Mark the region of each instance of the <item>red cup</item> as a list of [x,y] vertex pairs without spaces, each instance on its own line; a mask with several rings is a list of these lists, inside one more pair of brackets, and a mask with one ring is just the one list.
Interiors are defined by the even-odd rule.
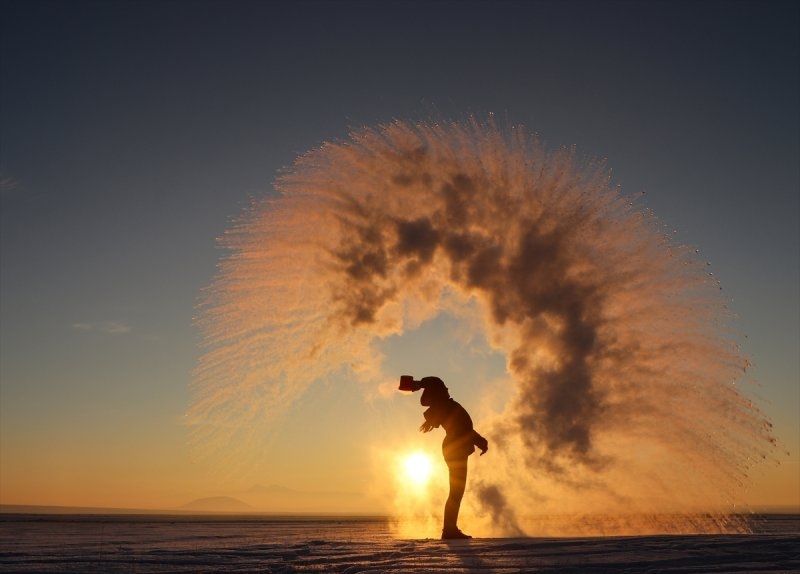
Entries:
[[399,390],[404,391],[412,391],[416,390],[414,387],[414,380],[413,376],[409,375],[402,375],[400,378]]

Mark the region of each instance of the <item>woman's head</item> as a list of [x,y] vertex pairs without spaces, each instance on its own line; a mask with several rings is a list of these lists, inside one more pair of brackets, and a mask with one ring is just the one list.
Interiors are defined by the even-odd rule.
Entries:
[[448,390],[444,383],[439,377],[429,376],[430,377],[425,377],[420,380],[421,385],[424,390],[420,400],[421,406],[431,406],[436,403],[450,398]]

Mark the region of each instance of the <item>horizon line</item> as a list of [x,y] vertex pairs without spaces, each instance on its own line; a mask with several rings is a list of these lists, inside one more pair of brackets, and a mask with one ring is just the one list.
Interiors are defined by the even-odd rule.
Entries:
[[[238,516],[255,517],[259,516],[286,517],[292,516],[305,517],[317,516],[322,517],[361,517],[386,518],[391,517],[390,513],[374,511],[323,511],[305,510],[289,511],[285,510],[275,511],[258,509],[246,510],[200,510],[176,508],[147,508],[53,505],[17,504],[0,504],[0,515],[26,514],[39,515],[149,515],[176,516],[202,516],[217,515],[233,517]],[[638,512],[615,514],[613,515],[667,515],[671,514],[690,515],[717,513],[736,515],[761,514],[800,514],[800,506],[788,504],[789,505],[761,505],[729,511],[700,510],[693,512]],[[593,512],[584,514],[576,513],[565,514],[579,516],[604,513]]]

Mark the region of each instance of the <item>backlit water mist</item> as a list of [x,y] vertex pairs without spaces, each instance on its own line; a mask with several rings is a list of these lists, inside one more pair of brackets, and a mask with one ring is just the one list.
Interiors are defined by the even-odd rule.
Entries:
[[[725,296],[694,248],[678,244],[651,212],[611,186],[603,164],[578,160],[570,149],[551,153],[517,127],[502,132],[491,124],[394,124],[353,132],[349,141],[329,143],[302,156],[277,184],[281,197],[258,200],[221,240],[230,251],[201,304],[199,322],[206,346],[195,376],[194,401],[187,416],[200,449],[224,448],[251,440],[254,420],[277,421],[314,381],[347,371],[367,381],[381,373],[375,343],[388,336],[405,332],[444,311],[477,306],[483,310],[483,328],[490,345],[503,352],[516,388],[504,411],[476,423],[492,444],[492,465],[483,465],[470,480],[471,512],[493,526],[493,532],[536,533],[535,515],[613,514],[662,516],[661,522],[703,509],[715,512],[676,529],[734,531],[738,525],[727,518],[752,465],[769,455],[772,440],[769,422],[739,387],[748,366],[730,329]],[[630,527],[585,527],[587,532],[630,531]]]

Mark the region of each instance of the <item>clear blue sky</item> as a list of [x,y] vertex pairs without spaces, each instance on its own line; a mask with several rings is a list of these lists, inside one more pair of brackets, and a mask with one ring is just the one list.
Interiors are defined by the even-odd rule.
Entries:
[[[493,112],[501,123],[525,125],[550,147],[576,145],[579,154],[606,158],[623,193],[647,192],[645,202],[683,242],[699,246],[732,302],[745,352],[752,357],[760,398],[790,456],[782,458],[782,485],[800,485],[800,248],[799,14],[797,4],[782,2],[179,2],[70,2],[4,1],[0,4],[2,68],[0,72],[0,377],[0,503],[156,505],[181,498],[182,478],[167,489],[142,480],[125,486],[143,494],[91,496],[67,483],[84,480],[71,465],[79,459],[101,478],[135,474],[133,465],[174,476],[189,473],[181,417],[189,401],[188,387],[199,351],[192,319],[199,290],[210,283],[221,252],[214,241],[253,197],[269,193],[275,176],[299,154],[327,140],[345,137],[349,128],[400,119],[461,118]],[[69,462],[59,457],[83,444]]]

